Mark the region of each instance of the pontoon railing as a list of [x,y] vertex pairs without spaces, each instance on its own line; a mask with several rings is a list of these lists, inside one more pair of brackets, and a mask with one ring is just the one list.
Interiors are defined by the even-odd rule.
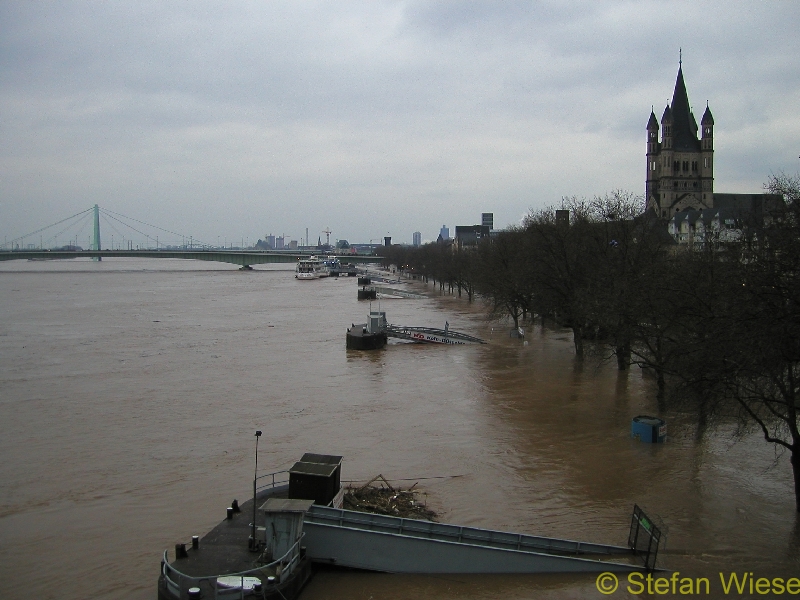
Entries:
[[[289,484],[289,470],[283,470],[261,475],[256,478],[256,489],[257,493],[270,489]],[[268,480],[267,482],[259,483],[260,480]]]
[[[260,575],[264,577],[272,575],[271,569],[282,565],[280,572],[276,574],[276,585],[282,583],[296,568],[301,558],[300,545],[305,533],[300,537],[284,555],[270,563],[244,571],[204,576],[190,576],[183,573],[168,563],[168,550],[164,551],[161,569],[164,580],[165,587],[171,596],[180,599],[188,597],[189,589],[193,587],[200,588],[202,583],[207,591],[211,591],[213,600],[243,598],[250,592],[244,589],[244,577]],[[237,588],[220,588],[216,581],[221,577],[242,577],[241,585]],[[266,584],[262,580],[262,586]]]

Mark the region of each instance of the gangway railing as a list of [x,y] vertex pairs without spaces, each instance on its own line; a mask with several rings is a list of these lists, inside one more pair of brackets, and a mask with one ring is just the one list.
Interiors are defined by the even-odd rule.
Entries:
[[659,527],[657,527],[651,518],[647,516],[644,512],[638,505],[634,505],[631,522],[628,544],[631,549],[635,553],[643,560],[645,568],[649,571],[655,570],[662,533]]
[[617,556],[631,554],[631,549],[624,546],[608,545],[515,533],[511,533],[465,526],[402,518],[323,507],[314,505],[304,519],[306,523],[330,524],[377,532],[416,537],[426,539],[510,550],[529,551],[559,555],[598,555]]
[[478,528],[329,508],[315,505],[305,514],[304,529],[306,536],[307,556],[314,562],[381,572],[430,574],[481,573],[485,574],[591,572],[627,572],[644,570],[629,547],[536,536],[521,533],[503,532]]

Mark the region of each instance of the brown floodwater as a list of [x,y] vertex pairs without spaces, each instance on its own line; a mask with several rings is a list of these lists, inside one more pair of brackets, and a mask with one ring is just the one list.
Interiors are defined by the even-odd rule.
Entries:
[[[343,479],[364,481],[378,474],[421,487],[443,521],[502,530],[624,545],[634,502],[660,519],[668,535],[660,564],[691,578],[709,577],[712,597],[742,597],[723,593],[718,573],[751,572],[764,577],[800,577],[800,542],[788,460],[755,434],[736,440],[727,426],[697,441],[688,418],[666,413],[670,436],[666,445],[645,445],[629,438],[631,417],[657,413],[652,382],[637,369],[623,373],[593,357],[576,363],[568,330],[532,327],[523,341],[509,337],[507,325],[486,320],[479,306],[426,288],[430,298],[383,300],[379,305],[393,324],[449,327],[490,340],[486,346],[443,347],[394,344],[371,354],[345,350],[344,332],[352,322],[364,322],[370,304],[356,301],[356,281],[348,278],[299,282],[285,266],[242,272],[231,266],[170,260],[115,259],[96,263],[87,261],[7,262],[0,267],[0,598],[154,599],[161,552],[214,527],[233,498],[246,499],[252,484],[255,429],[262,429],[258,466],[265,471],[287,468],[306,451],[344,455]],[[329,571],[316,574],[302,599],[601,598],[592,575],[500,576],[410,576]],[[612,597],[631,597],[622,586]]]

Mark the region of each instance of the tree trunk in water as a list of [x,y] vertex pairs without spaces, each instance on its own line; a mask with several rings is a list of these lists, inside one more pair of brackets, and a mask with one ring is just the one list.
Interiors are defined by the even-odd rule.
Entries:
[[697,442],[702,441],[705,435],[708,430],[708,417],[707,412],[704,406],[700,406],[698,414],[698,422],[697,429],[695,433],[695,441]]
[[581,327],[577,326],[573,326],[573,332],[574,342],[576,355],[579,359],[583,357],[583,332]]
[[666,403],[666,394],[665,396],[666,385],[663,368],[657,367],[655,368],[657,380],[657,400],[659,409],[663,411],[665,407]]
[[792,453],[790,461],[791,461],[794,479],[794,486],[796,506],[797,511],[800,512],[800,446],[795,443],[792,447]]
[[617,360],[618,370],[623,371],[628,369],[630,362],[631,353],[630,344],[626,342],[619,346],[615,347],[615,352]]

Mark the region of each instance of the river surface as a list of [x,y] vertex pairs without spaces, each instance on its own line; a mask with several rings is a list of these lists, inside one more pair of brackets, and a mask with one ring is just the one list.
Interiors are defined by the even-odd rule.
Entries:
[[[800,576],[800,544],[788,457],[779,455],[756,434],[735,442],[728,427],[697,441],[688,420],[668,413],[669,442],[658,446],[629,439],[631,417],[657,413],[652,382],[637,369],[619,374],[612,363],[575,362],[569,331],[535,327],[526,332],[527,344],[507,336],[508,326],[486,320],[479,307],[427,288],[428,299],[382,300],[390,323],[451,328],[488,339],[488,345],[451,347],[392,344],[376,353],[345,350],[345,328],[366,319],[369,304],[357,301],[354,278],[298,282],[285,266],[263,266],[245,273],[232,266],[174,260],[113,259],[97,263],[88,261],[6,262],[0,267],[0,598],[154,599],[161,553],[219,523],[233,498],[247,499],[252,483],[256,428],[264,432],[259,445],[259,470],[287,469],[305,452],[344,455],[342,479],[364,481],[378,474],[419,486],[443,522],[624,545],[634,502],[661,520],[668,536],[659,564],[687,576],[711,579],[711,597],[743,597],[721,591],[719,572],[784,578]],[[305,589],[302,599],[601,598],[592,575],[548,576],[407,576],[323,571]],[[631,597],[623,585],[612,597]]]

